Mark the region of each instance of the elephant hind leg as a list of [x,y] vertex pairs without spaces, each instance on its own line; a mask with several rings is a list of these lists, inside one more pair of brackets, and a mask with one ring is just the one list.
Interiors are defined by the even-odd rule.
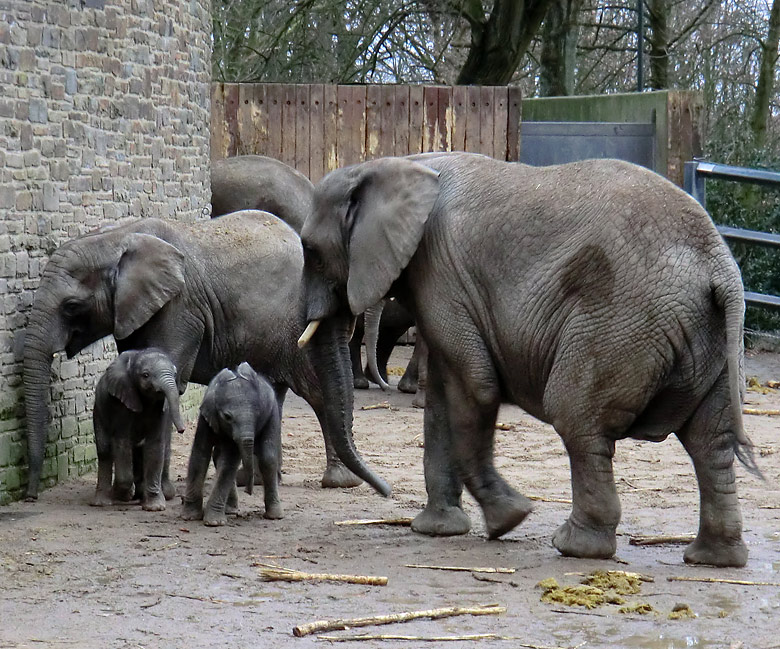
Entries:
[[700,495],[700,517],[698,534],[694,542],[685,551],[684,560],[688,563],[741,567],[747,563],[748,550],[742,538],[742,520],[737,497],[734,464],[735,452],[738,442],[731,406],[727,372],[725,368],[713,387],[693,415],[677,435],[692,460],[698,482]]

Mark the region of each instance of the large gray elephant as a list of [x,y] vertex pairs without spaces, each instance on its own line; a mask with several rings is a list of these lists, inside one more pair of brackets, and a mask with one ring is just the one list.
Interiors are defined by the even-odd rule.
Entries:
[[110,364],[96,386],[93,413],[94,434],[98,458],[98,477],[95,495],[91,504],[102,507],[116,501],[128,501],[135,497],[141,499],[143,509],[150,511],[161,511],[165,509],[165,501],[173,498],[175,494],[171,488],[165,494],[162,484],[162,471],[170,450],[171,420],[179,433],[184,431],[184,422],[181,415],[176,367],[166,353],[156,348],[148,348],[140,350],[129,350],[122,353]]
[[317,378],[306,354],[297,348],[296,339],[304,325],[300,308],[300,279],[303,263],[300,239],[290,227],[268,212],[246,211],[189,224],[147,219],[88,234],[65,243],[52,254],[37,289],[26,332],[23,369],[28,433],[29,475],[27,497],[37,498],[47,432],[49,382],[53,353],[65,349],[69,358],[99,338],[113,333],[120,351],[156,347],[168,353],[178,370],[179,389],[183,391],[188,381],[206,384],[222,369],[247,361],[273,383],[281,403],[288,387],[305,399],[315,409],[326,441],[327,464],[322,486],[352,486],[364,479],[385,494],[390,488],[361,461],[348,434],[334,435],[332,427],[346,425],[342,417],[335,417],[326,408]]
[[512,402],[554,427],[566,445],[571,465],[573,508],[569,518],[554,534],[553,544],[565,556],[605,558],[614,555],[621,511],[611,468],[616,440],[626,438],[660,441],[675,432],[692,459],[700,489],[700,526],[697,538],[685,551],[685,561],[726,566],[744,566],[747,555],[735,485],[734,456],[757,472],[741,418],[743,292],[739,270],[706,212],[689,196],[656,173],[621,161],[588,161],[544,168],[501,162],[471,153],[426,159],[425,165],[402,159],[381,159],[334,171],[317,184],[313,211],[303,227],[305,305],[314,362],[329,404],[352,403],[346,356],[338,364],[320,353],[335,348],[334,335],[347,327],[351,317],[390,292],[409,306],[429,347],[424,463],[428,503],[412,524],[415,531],[436,535],[464,533],[471,524],[460,506],[463,483],[481,506],[489,538],[499,537],[519,524],[533,507],[499,475],[493,463],[494,423],[501,402]]
[[[182,517],[186,520],[203,520],[207,526],[218,526],[227,524],[226,506],[237,506],[236,478],[241,463],[247,472],[246,492],[252,495],[254,480],[254,464],[258,464],[264,487],[265,519],[279,519],[284,516],[278,490],[281,467],[281,417],[272,386],[245,361],[234,371],[226,368],[219,372],[208,385],[200,408],[196,431],[188,464],[186,493],[183,497]],[[216,479],[205,510],[203,506],[203,488],[212,455],[217,469]]]
[[[213,161],[211,171],[211,191],[212,217],[218,217],[231,212],[248,209],[267,211],[279,217],[299,233],[311,209],[314,191],[314,186],[306,176],[290,166],[276,159],[260,155],[241,155]],[[398,338],[414,324],[408,312],[396,303],[387,306],[382,312],[376,347],[376,362],[379,374],[385,381],[387,361]],[[356,330],[350,345],[355,388],[364,389],[369,388],[369,380],[366,375],[374,377],[374,373],[364,369],[361,360],[361,345],[363,338],[363,315],[358,318]],[[417,389],[417,365],[416,358],[408,365],[407,372],[398,385],[402,391],[414,393]],[[368,350],[370,357],[367,362],[373,364],[373,348]]]

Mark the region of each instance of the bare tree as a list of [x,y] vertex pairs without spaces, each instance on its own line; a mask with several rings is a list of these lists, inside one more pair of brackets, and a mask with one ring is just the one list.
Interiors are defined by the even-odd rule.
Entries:
[[541,47],[539,66],[539,91],[541,96],[555,96],[570,95],[574,93],[577,44],[580,31],[578,20],[583,0],[553,0],[548,9],[542,26]]

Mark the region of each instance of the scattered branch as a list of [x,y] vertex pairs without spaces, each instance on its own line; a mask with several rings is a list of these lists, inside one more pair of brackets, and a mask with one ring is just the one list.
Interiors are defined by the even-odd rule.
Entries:
[[317,621],[294,627],[293,632],[294,636],[301,637],[324,631],[342,630],[348,628],[389,624],[399,622],[405,622],[422,618],[439,619],[449,617],[467,615],[498,615],[506,612],[506,607],[495,604],[472,607],[450,607],[418,611],[412,611],[393,614],[358,618]]
[[476,567],[441,566],[436,565],[414,564],[405,564],[405,567],[421,569],[427,569],[447,571],[456,571],[499,574],[513,574],[516,572],[516,568],[512,568]]
[[706,583],[717,583],[752,586],[780,586],[780,582],[758,582],[742,580],[728,579],[705,577],[695,577],[673,576],[667,577],[667,581],[699,582]]
[[400,518],[380,519],[355,519],[339,521],[334,522],[334,525],[343,526],[379,525],[411,526],[413,518],[411,517],[398,517]]
[[692,543],[695,539],[695,535],[661,535],[659,536],[634,536],[630,537],[629,542],[630,545],[642,546],[672,544],[686,545]]
[[261,567],[260,573],[261,577],[264,581],[285,581],[289,582],[310,581],[327,581],[366,585],[385,586],[388,582],[388,577],[379,576],[347,575],[322,573],[306,573],[268,564],[251,564],[255,567]]

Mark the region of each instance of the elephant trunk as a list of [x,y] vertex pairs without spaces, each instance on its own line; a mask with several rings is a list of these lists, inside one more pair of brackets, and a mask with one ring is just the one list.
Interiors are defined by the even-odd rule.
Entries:
[[384,306],[384,300],[366,310],[364,314],[365,341],[369,373],[373,381],[380,385],[383,390],[388,390],[390,386],[382,377],[379,370],[377,360],[377,345],[379,333],[379,327],[382,313]]
[[245,492],[250,495],[253,493],[254,477],[254,440],[253,436],[243,437],[240,443],[240,449],[242,462],[245,470],[246,479]]
[[385,497],[390,494],[390,485],[371,470],[365,463],[357,451],[352,438],[353,412],[353,378],[348,344],[350,318],[334,316],[323,320],[317,335],[312,338],[310,352],[322,391],[325,408],[326,423],[334,450],[345,466]]
[[54,351],[62,348],[58,343],[59,326],[49,321],[39,309],[33,308],[25,334],[23,364],[23,378],[26,418],[28,458],[28,480],[26,496],[28,500],[37,500],[48,434],[49,418],[49,394],[52,360]]
[[162,390],[165,396],[166,401],[171,414],[172,420],[177,432],[183,433],[185,429],[185,423],[181,415],[179,390],[175,375],[172,373],[164,378]]

